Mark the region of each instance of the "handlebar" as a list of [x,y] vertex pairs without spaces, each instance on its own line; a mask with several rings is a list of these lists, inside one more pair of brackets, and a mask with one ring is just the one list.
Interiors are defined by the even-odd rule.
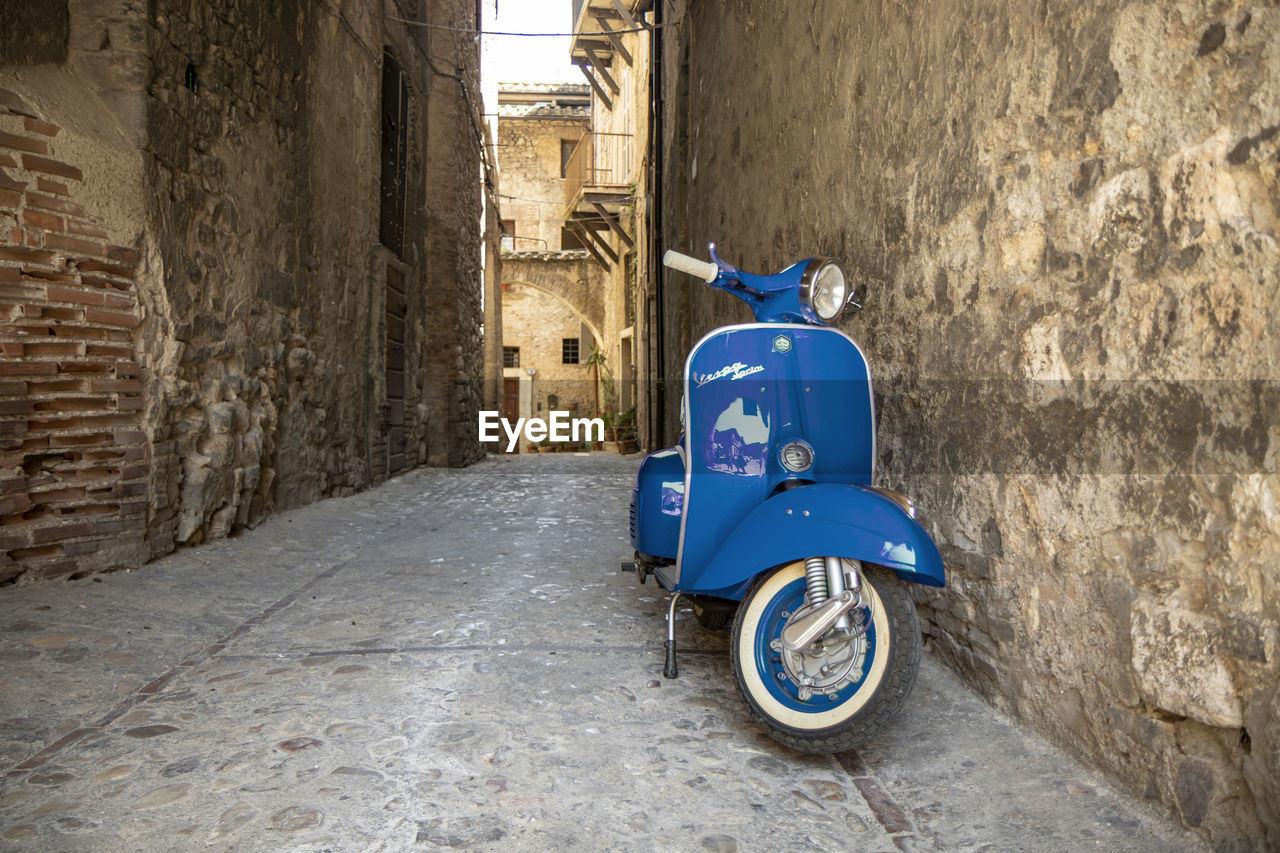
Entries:
[[667,267],[701,279],[709,283],[715,280],[721,272],[715,263],[700,260],[673,250],[667,250],[663,257],[663,264]]

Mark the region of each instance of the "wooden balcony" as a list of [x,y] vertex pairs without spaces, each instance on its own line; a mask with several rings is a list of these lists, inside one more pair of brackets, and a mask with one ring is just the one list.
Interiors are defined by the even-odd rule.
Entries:
[[607,238],[610,231],[630,250],[635,243],[621,223],[621,214],[634,203],[631,170],[634,140],[630,134],[585,132],[565,165],[565,223],[577,233],[587,249],[600,264],[607,268],[619,262],[619,255]]
[[640,26],[635,15],[638,0],[573,0],[573,36],[570,47],[571,61],[577,65],[605,106],[611,110],[613,99],[621,90],[608,69],[615,52],[630,66],[633,59],[622,38],[622,33]]
[[630,134],[593,132],[589,131],[584,133],[572,153],[565,169],[565,201],[571,205],[583,194],[618,194],[629,195],[632,181],[630,174],[634,140]]

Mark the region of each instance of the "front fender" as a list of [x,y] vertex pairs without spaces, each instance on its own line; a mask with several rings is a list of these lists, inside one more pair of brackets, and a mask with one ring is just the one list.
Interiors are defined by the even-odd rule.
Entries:
[[[816,484],[784,491],[760,504],[739,523],[692,584],[682,578],[681,587],[691,592],[719,593],[723,597],[740,599],[752,577],[765,569],[813,556],[838,556],[891,567],[902,579],[933,587],[945,586],[945,570],[937,548],[926,531],[895,502],[873,490],[857,486]],[[682,567],[682,576],[693,567]]]

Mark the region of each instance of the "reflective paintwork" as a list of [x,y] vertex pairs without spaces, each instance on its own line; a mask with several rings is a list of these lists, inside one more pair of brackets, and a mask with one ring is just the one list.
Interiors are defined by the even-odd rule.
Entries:
[[643,554],[654,557],[673,559],[677,556],[680,524],[684,503],[685,475],[684,466],[676,449],[670,448],[648,456],[642,464],[632,495],[631,512],[632,523],[631,540],[633,548]]
[[903,579],[931,586],[944,586],[945,574],[940,554],[927,532],[892,500],[870,488],[829,484],[815,484],[777,494],[740,517],[714,554],[696,573],[682,574],[680,588],[738,600],[756,571],[818,554],[845,557],[890,567]]
[[[868,364],[860,349],[845,333],[823,326],[799,293],[808,260],[772,276],[756,276],[736,270],[714,254],[711,258],[722,274],[709,284],[741,298],[751,306],[759,322],[722,328],[709,333],[693,347],[685,363],[681,445],[647,457],[638,476],[632,503],[632,543],[641,554],[677,562],[655,566],[655,575],[666,588],[739,600],[759,572],[813,555],[840,556],[888,566],[907,580],[940,587],[946,580],[938,550],[923,528],[897,502],[871,488],[875,454],[874,405]],[[813,467],[799,475],[784,469],[779,449],[801,440],[813,450]]]
[[[864,356],[851,339],[835,329],[803,325],[751,324],[721,328],[699,341],[686,360],[685,388],[688,410],[684,447],[689,464],[686,476],[685,509],[679,555],[680,587],[697,583],[697,575],[745,514],[766,499],[782,481],[795,477],[781,466],[776,450],[792,440],[806,440],[814,450],[815,462],[803,478],[817,482],[870,484],[874,459],[874,418],[870,378]],[[789,339],[789,346],[778,347],[778,336]]]
[[808,299],[809,278],[826,264],[831,263],[830,259],[814,258],[799,262],[773,275],[755,275],[738,270],[718,257],[713,244],[710,248],[713,263],[721,270],[721,276],[708,284],[736,296],[750,306],[758,322],[775,324],[786,323],[802,323],[814,325],[825,325],[810,305]]

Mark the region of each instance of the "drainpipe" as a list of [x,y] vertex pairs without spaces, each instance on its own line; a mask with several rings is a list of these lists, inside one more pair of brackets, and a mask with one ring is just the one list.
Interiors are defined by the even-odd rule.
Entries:
[[663,432],[665,423],[665,350],[663,297],[665,276],[660,260],[663,253],[663,119],[662,79],[663,51],[663,2],[656,2],[653,9],[655,29],[651,30],[650,71],[650,132],[651,170],[650,191],[653,207],[650,231],[651,247],[649,264],[654,285],[653,298],[655,302],[654,325],[650,330],[649,389],[650,402],[649,423],[649,450],[665,445]]

